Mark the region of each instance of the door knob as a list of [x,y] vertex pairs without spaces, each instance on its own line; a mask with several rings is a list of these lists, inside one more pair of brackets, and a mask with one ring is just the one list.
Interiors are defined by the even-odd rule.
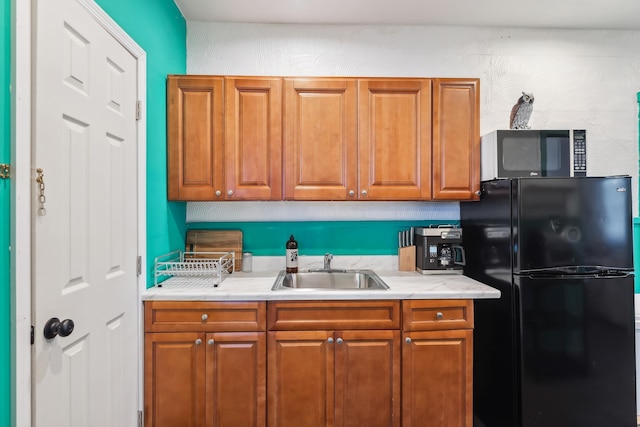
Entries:
[[49,319],[44,328],[44,334],[45,338],[49,340],[54,338],[58,335],[65,337],[69,335],[73,332],[75,326],[73,320],[67,319],[61,321],[55,317],[50,319]]

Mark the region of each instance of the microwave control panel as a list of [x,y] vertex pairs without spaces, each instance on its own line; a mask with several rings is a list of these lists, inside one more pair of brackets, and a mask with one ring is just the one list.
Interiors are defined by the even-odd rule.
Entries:
[[586,176],[586,130],[573,130],[573,176],[580,177]]

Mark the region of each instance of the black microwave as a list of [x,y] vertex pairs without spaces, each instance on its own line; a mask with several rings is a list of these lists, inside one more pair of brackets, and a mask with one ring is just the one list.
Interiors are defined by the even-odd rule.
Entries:
[[555,177],[586,176],[586,130],[537,130],[530,129],[526,130],[497,130],[481,137],[481,181],[499,178],[526,177]]

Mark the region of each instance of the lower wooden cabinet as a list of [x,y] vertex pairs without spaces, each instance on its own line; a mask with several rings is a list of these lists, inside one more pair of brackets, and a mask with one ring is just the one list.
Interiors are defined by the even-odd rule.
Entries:
[[269,332],[268,343],[268,425],[275,427],[325,427],[329,426],[344,427],[381,427],[400,426],[400,332],[392,330],[366,331],[285,331]]
[[145,339],[145,427],[166,427],[182,426],[197,427],[205,425],[205,374],[204,376],[206,354],[203,343],[206,334],[190,333],[147,333]]
[[472,427],[472,365],[473,302],[469,300],[408,300],[404,301],[321,301],[253,303],[218,302],[145,302],[145,427],[300,427]]
[[402,364],[402,427],[473,427],[472,395],[473,367],[473,300],[405,300],[402,304],[403,329]]
[[469,427],[473,426],[472,417],[472,330],[446,330],[403,333],[402,363],[403,373],[402,377],[403,427],[438,427],[442,426]]
[[227,427],[242,426],[265,427],[266,381],[266,341],[264,332],[202,333],[150,333],[145,336],[145,415],[147,427],[212,426]]
[[[266,427],[266,332],[253,330],[242,332],[233,329],[264,329],[264,303],[190,303],[154,302],[145,304],[145,330],[172,330],[172,332],[145,332],[145,427]],[[200,323],[199,330],[232,330],[228,332],[174,332],[181,326],[187,330],[193,329],[196,322]],[[262,320],[255,318],[258,313]]]
[[262,332],[222,333],[207,334],[206,393],[206,426],[229,427],[233,426],[265,427],[266,393],[266,333]]

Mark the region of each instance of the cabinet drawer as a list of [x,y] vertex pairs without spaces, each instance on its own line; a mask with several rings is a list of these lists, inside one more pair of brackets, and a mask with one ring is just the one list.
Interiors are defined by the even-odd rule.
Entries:
[[198,301],[146,301],[145,306],[145,332],[164,332],[185,331],[204,332],[247,331],[264,331],[266,322],[266,302],[220,302]]
[[358,302],[350,301],[310,302],[290,302],[269,302],[267,312],[267,321],[269,330],[316,330],[339,329],[400,329],[400,301],[362,301]]
[[473,300],[403,300],[403,330],[408,331],[431,330],[460,329],[469,329],[473,328]]

